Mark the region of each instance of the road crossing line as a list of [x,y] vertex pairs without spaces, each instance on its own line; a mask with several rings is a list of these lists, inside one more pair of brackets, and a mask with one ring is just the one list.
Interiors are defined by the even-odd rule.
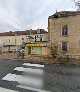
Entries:
[[39,92],[50,92],[52,91],[48,91],[35,88],[25,86],[19,85],[16,86],[16,87],[25,89],[34,91]]
[[[27,90],[30,90],[40,92],[52,92],[50,91],[42,90],[41,87],[42,89],[43,83],[43,79],[39,77],[40,78],[34,77],[33,77],[27,74],[25,78],[24,76],[15,74],[15,72],[14,73],[14,74],[9,73],[4,77],[1,79],[7,81],[18,82],[18,84],[20,84],[15,87],[20,88]],[[31,66],[37,67],[37,69],[31,68],[17,67],[14,69],[14,71],[23,72],[26,73],[24,72],[29,73],[36,75],[35,74],[43,75],[44,74],[44,70],[43,69],[39,69],[39,67],[44,67],[44,65],[35,64],[25,63],[21,65],[23,65],[33,67]],[[17,92],[19,91],[15,91],[11,90],[12,91],[0,91],[1,92]]]
[[28,76],[25,77],[21,75],[19,75],[8,73],[10,74],[7,74],[4,78],[3,76],[2,80],[10,81],[17,82],[20,84],[25,85],[23,84],[28,85],[33,85],[41,87],[43,83],[43,80],[39,78],[35,78]]
[[44,67],[44,65],[37,64],[25,63],[22,65],[28,66],[39,67],[45,68]]
[[28,68],[20,67],[16,67],[14,70],[26,72],[30,73],[39,74],[40,75],[41,73],[41,75],[45,72],[41,69],[36,69]]
[[[35,82],[39,84],[39,85],[42,84],[42,80],[38,78],[34,78],[34,79],[32,77],[28,76],[25,77],[21,75],[19,75],[8,73],[10,74],[7,74],[4,78],[3,76],[2,80],[11,81],[15,81],[21,83],[23,82],[27,84],[29,83],[29,84],[33,82],[35,85]],[[33,80],[31,80],[32,78]]]
[[2,80],[11,81],[18,81],[19,78],[20,80],[21,75],[18,75],[9,73],[4,77],[3,76]]

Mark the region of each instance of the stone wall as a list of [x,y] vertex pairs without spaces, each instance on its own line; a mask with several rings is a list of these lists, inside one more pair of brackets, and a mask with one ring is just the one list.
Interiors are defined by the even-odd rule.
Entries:
[[[75,16],[70,16],[58,18],[57,19],[53,18],[48,19],[48,25],[50,26],[48,26],[50,38],[50,43],[53,44],[57,44],[58,48],[58,53],[62,54],[62,51],[61,46],[62,48],[61,43],[63,42],[67,42],[68,46],[67,44],[68,48],[68,52],[67,50],[66,54],[71,55],[74,57],[76,56],[80,57],[80,15],[73,15]],[[68,25],[68,36],[67,37],[63,37],[62,34],[62,26],[65,26],[63,25]]]

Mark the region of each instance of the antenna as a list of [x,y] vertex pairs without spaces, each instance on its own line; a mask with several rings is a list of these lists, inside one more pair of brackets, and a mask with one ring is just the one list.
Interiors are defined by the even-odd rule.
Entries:
[[77,11],[80,11],[80,0],[77,1],[73,0],[75,4],[76,7],[77,5]]
[[56,9],[56,14],[57,12],[57,7]]

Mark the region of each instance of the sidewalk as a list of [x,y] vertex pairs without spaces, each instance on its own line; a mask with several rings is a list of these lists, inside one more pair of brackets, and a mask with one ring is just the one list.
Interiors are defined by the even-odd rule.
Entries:
[[63,61],[65,60],[61,61],[63,60],[57,61],[59,60],[52,58],[54,57],[41,56],[36,56],[32,55],[24,56],[24,60],[22,57],[17,57],[17,53],[2,53],[4,54],[0,54],[0,59],[3,60],[13,60],[26,61],[33,63],[37,63],[50,64],[60,64],[73,65],[80,65],[80,60],[74,59],[71,60],[73,61],[67,62]]
[[13,59],[17,58],[17,54],[15,53],[11,53],[8,52],[0,54],[0,59]]
[[3,60],[14,60],[27,61],[35,63],[40,63],[51,64],[55,64],[56,62],[53,58],[44,56],[34,56],[32,55],[24,56],[24,59],[21,58],[23,57],[17,57],[17,53],[2,53],[4,54],[0,54],[0,59]]

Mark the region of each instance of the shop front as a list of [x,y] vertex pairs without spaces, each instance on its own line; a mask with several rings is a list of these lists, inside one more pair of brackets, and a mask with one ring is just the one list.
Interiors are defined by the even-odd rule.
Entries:
[[[27,44],[27,46],[29,50],[28,49],[29,53],[29,54],[34,55],[43,55],[45,52],[45,48],[47,48],[47,44]],[[47,52],[47,51],[46,50],[46,52]]]

